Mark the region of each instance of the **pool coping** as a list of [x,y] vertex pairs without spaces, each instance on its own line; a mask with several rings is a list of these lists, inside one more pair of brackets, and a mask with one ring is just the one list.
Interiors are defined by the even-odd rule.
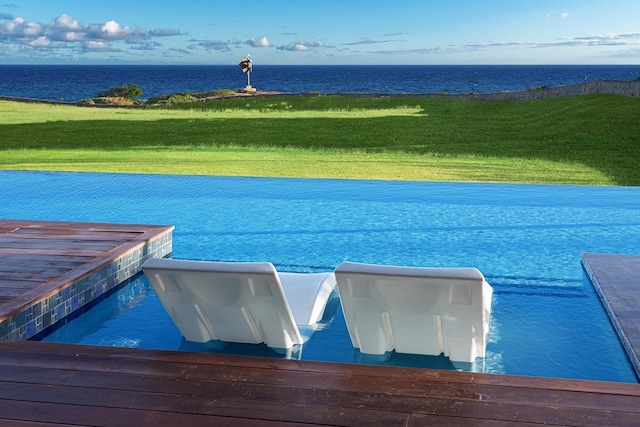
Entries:
[[139,273],[144,262],[151,257],[163,257],[171,254],[173,226],[52,221],[0,220],[0,339],[26,340],[40,333]]
[[592,253],[584,252],[582,256],[582,264],[599,296],[608,315],[639,378],[640,378],[640,255],[631,255]]

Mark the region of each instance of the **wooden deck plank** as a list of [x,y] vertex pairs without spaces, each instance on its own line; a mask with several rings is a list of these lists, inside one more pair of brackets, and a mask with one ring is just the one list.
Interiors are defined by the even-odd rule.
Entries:
[[29,248],[0,248],[0,256],[1,254],[3,259],[5,255],[14,255],[16,254],[42,256],[61,257],[82,257],[93,258],[102,255],[102,251],[81,250],[69,248],[65,249],[52,249],[34,248],[33,246]]
[[6,299],[10,299],[18,297],[25,293],[25,289],[30,289],[33,287],[3,287],[0,291],[0,298]]
[[4,236],[0,234],[0,238],[6,238],[10,236],[19,236],[26,239],[58,239],[62,237],[67,238],[72,238],[76,240],[127,240],[139,233],[129,230],[102,230],[80,229],[38,228],[39,229],[27,228],[22,228]]
[[34,244],[34,240],[37,240],[38,247],[46,250],[48,249],[52,250],[72,248],[77,250],[84,249],[94,251],[105,251],[109,250],[115,246],[118,246],[126,242],[126,240],[91,240],[67,239],[69,238],[52,240],[53,239],[34,239],[30,238],[26,239],[20,238],[13,238],[11,239],[0,239],[0,245],[5,248],[12,249],[17,249],[32,248]]
[[30,271],[32,275],[52,276],[56,276],[75,268],[83,263],[76,263],[52,266],[53,265],[42,265],[37,262],[32,263],[26,262],[12,262],[12,265],[0,265],[0,273],[4,279],[9,275],[14,275],[18,278],[26,271]]
[[26,254],[21,251],[14,251],[18,253],[8,254],[3,255],[4,261],[19,262],[28,261],[43,264],[47,263],[53,266],[68,263],[81,263],[86,261],[88,257],[80,257],[56,256],[36,254]]
[[[578,381],[441,371],[422,369],[281,360],[221,355],[29,342],[0,341],[0,402],[12,401],[18,404],[11,417],[23,415],[27,421],[41,421],[22,412],[25,407],[53,410],[52,422],[67,423],[71,421],[59,408],[66,407],[79,420],[87,421],[90,413],[101,414],[108,410],[139,421],[141,425],[150,425],[149,420],[136,418],[138,412],[150,414],[157,425],[169,425],[177,420],[187,423],[186,415],[193,416],[193,421],[227,419],[254,422],[292,423],[289,425],[399,426],[428,424],[437,425],[525,425],[636,426],[640,424],[640,386],[632,384]],[[576,383],[575,390],[558,389],[559,384]],[[0,420],[4,411],[0,404]],[[492,377],[499,377],[497,384]]]
[[279,423],[262,420],[256,420],[236,418],[167,412],[155,412],[114,408],[107,408],[72,405],[65,405],[37,402],[0,401],[0,420],[4,426],[4,420],[10,421],[25,420],[30,423],[34,422],[49,425],[52,421],[58,425],[88,426],[105,427],[140,426],[172,426],[209,427],[213,425],[225,427],[255,427],[259,426],[272,427],[291,427],[291,423]]
[[38,272],[38,271],[26,273],[27,272],[1,272],[2,276],[5,282],[18,281],[29,281],[36,282],[40,286],[44,282],[58,277],[62,274],[67,273],[70,269],[64,270],[55,272],[57,273],[43,272]]
[[23,253],[18,257],[14,254],[7,253],[2,256],[3,259],[0,263],[0,271],[9,272],[19,270],[24,272],[55,269],[60,269],[64,270],[76,268],[92,258],[85,256],[78,256],[74,257],[39,254],[33,254]]
[[[0,399],[27,400],[31,402],[62,404],[73,402],[77,406],[116,408],[126,408],[133,411],[154,412],[192,413],[217,417],[252,418],[256,420],[265,420],[282,422],[323,423],[331,419],[336,407],[313,403],[297,403],[287,400],[287,396],[281,394],[273,395],[268,399],[264,399],[264,395],[249,392],[242,396],[226,396],[221,392],[214,396],[207,395],[203,396],[186,393],[133,392],[125,390],[103,390],[98,395],[93,388],[86,388],[62,386],[48,386],[45,391],[41,385],[5,384],[0,383]],[[409,415],[401,413],[365,408],[355,408],[341,407],[340,423],[344,425],[357,425],[357,421],[365,417],[373,417],[379,425],[390,426],[405,426]],[[312,413],[306,413],[311,409]]]

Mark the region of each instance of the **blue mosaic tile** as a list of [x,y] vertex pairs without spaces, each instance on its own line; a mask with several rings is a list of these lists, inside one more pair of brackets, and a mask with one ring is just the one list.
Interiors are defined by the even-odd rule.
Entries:
[[26,311],[22,311],[15,316],[15,324],[18,325],[24,325],[26,322]]
[[32,320],[26,324],[26,332],[27,336],[32,336],[36,334],[37,333],[36,322],[37,321]]
[[65,317],[66,313],[65,308],[63,304],[61,304],[56,307],[55,308],[54,310],[56,321],[60,321],[61,320]]
[[47,328],[53,324],[51,313],[50,311],[47,311],[43,313],[42,318],[42,329],[39,330],[43,330]]
[[105,287],[105,282],[101,280],[95,286],[96,291],[96,295],[98,296],[102,295],[105,291],[106,285]]
[[33,309],[33,315],[36,319],[42,316],[42,302],[37,302],[39,303],[34,304]]

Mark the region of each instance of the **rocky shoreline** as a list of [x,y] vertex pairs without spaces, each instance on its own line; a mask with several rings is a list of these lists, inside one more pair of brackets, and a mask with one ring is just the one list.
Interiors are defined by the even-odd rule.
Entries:
[[593,94],[614,94],[632,97],[640,97],[640,80],[630,81],[597,80],[578,84],[551,88],[544,87],[534,88],[522,91],[479,94],[449,95],[443,94],[435,94],[432,96],[445,97],[462,97],[467,99],[490,100],[529,100],[566,97]]
[[[594,94],[613,94],[631,97],[640,97],[640,80],[629,81],[597,80],[577,84],[551,88],[542,86],[521,91],[490,93],[467,93],[463,94],[441,93],[418,94],[414,93],[390,94],[354,93],[330,93],[320,92],[298,93],[286,93],[263,91],[258,91],[249,93],[239,90],[220,96],[215,96],[199,99],[192,102],[200,102],[246,96],[281,96],[343,96],[380,98],[385,97],[408,98],[434,98],[480,100],[517,100],[521,101],[567,97]],[[96,107],[144,107],[145,103],[134,105],[122,105],[121,103],[88,105],[85,101],[74,103],[26,98],[0,96],[0,100],[23,102],[87,106]]]
[[[338,95],[352,96],[357,97],[394,97],[417,98],[435,98],[458,99],[481,100],[520,100],[524,101],[529,100],[558,98],[594,94],[612,94],[633,97],[640,97],[640,80],[630,81],[597,80],[578,84],[551,88],[547,87],[538,87],[520,91],[507,91],[496,93],[467,93],[463,94],[443,93],[419,94],[376,94],[354,93],[343,93]],[[325,95],[335,95],[327,93]]]

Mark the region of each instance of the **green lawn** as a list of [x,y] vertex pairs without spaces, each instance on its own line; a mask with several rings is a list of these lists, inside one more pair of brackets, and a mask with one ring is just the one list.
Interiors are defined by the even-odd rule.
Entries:
[[334,96],[249,97],[179,105],[169,108],[95,108],[0,101],[0,169],[54,170],[346,178],[587,184],[592,185],[640,185],[640,99],[613,95],[590,95],[577,97],[531,101],[473,101],[460,99],[408,98],[357,98]]

